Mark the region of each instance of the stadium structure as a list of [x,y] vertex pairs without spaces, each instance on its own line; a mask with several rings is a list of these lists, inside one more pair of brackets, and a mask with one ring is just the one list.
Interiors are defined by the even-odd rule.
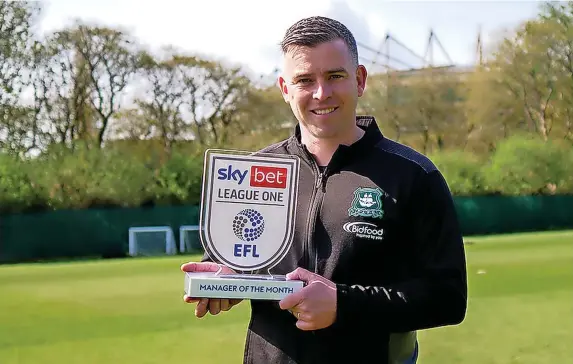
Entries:
[[[434,31],[430,29],[424,54],[417,53],[394,36],[389,31],[384,37],[380,46],[376,48],[357,41],[360,61],[367,67],[370,74],[381,74],[418,75],[428,70],[435,70],[441,72],[448,72],[463,73],[472,72],[476,65],[483,64],[483,47],[481,39],[481,31],[478,31],[476,42],[474,64],[466,65],[458,65],[453,62],[447,51]],[[437,51],[439,51],[445,62],[436,62]]]

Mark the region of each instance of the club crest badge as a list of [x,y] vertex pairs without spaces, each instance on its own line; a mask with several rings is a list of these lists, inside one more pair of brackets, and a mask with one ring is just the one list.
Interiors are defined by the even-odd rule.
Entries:
[[348,211],[349,216],[378,218],[382,218],[384,214],[382,203],[382,196],[383,192],[378,188],[359,188],[354,191],[354,197],[351,206]]

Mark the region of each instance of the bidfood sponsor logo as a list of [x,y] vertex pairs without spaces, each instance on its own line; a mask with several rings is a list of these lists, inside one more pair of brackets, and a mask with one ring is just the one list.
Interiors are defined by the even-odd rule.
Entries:
[[375,240],[383,240],[384,230],[385,229],[379,228],[373,223],[360,222],[349,222],[343,225],[343,229],[348,232],[353,234],[357,237],[361,238],[365,238]]

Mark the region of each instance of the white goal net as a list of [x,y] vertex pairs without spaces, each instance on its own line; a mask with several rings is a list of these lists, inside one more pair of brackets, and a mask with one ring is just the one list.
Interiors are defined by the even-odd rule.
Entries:
[[200,238],[200,232],[199,225],[184,225],[180,227],[179,232],[179,236],[180,252],[195,252],[203,249]]
[[147,226],[143,227],[133,227],[129,229],[129,256],[148,256],[169,255],[173,255],[177,254],[177,248],[172,229],[168,226]]

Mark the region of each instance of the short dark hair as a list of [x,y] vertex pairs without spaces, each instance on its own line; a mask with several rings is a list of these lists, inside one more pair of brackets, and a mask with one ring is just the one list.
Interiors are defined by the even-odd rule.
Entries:
[[282,41],[280,44],[283,54],[286,54],[291,46],[302,46],[313,47],[325,42],[332,41],[336,39],[342,39],[347,46],[352,56],[354,63],[358,66],[358,53],[355,38],[348,28],[340,22],[330,18],[319,16],[313,16],[298,21],[288,28]]

